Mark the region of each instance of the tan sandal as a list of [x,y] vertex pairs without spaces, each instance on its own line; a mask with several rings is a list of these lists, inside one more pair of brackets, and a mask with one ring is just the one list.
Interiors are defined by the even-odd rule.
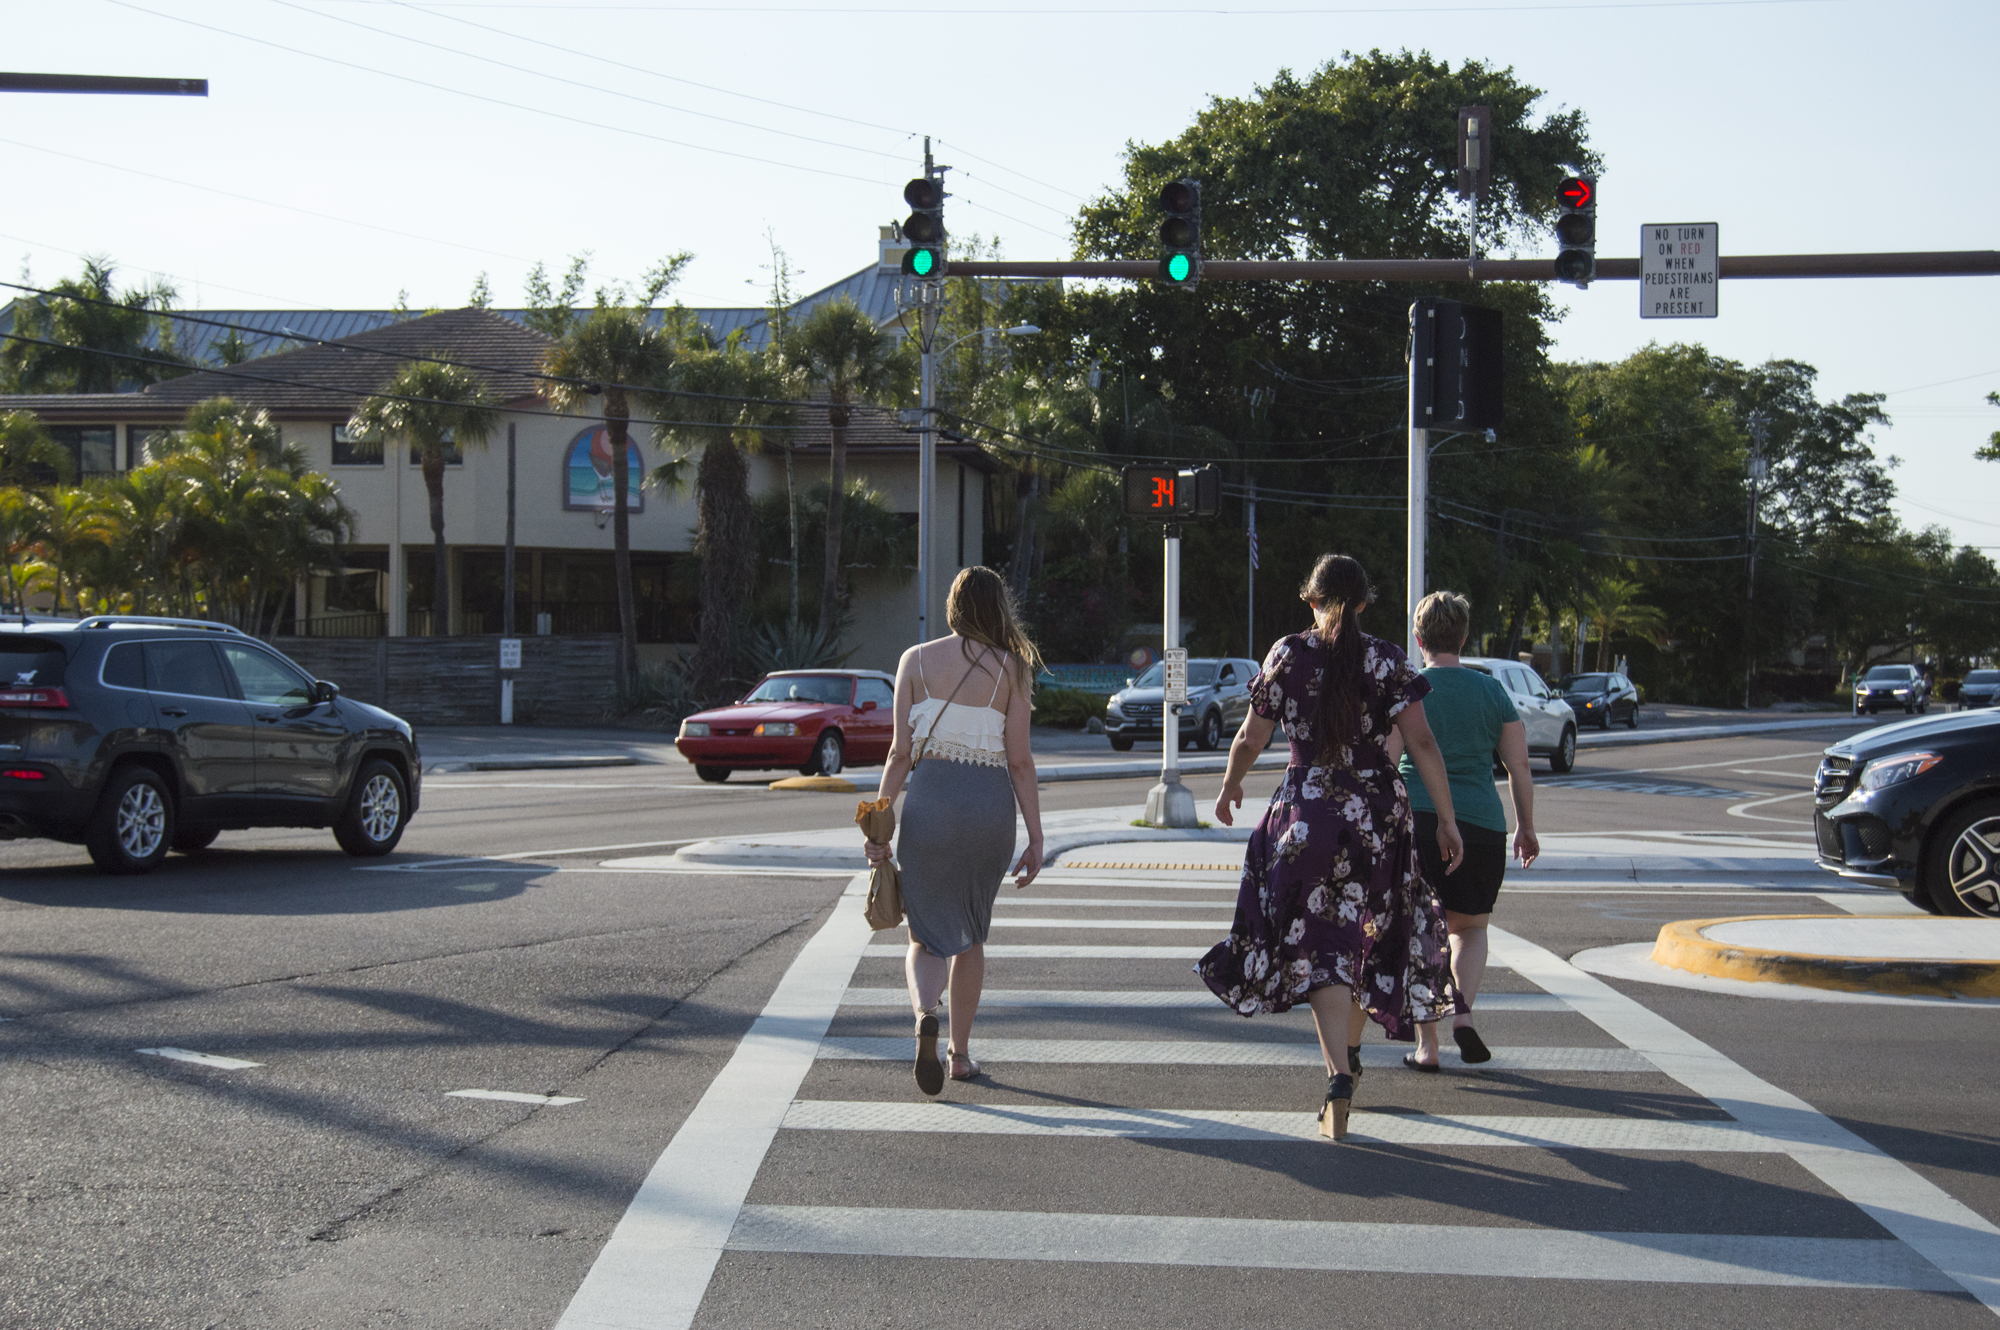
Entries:
[[[972,1081],[982,1074],[981,1066],[968,1055],[950,1051],[949,1056],[951,1060],[951,1079],[958,1081]],[[960,1068],[961,1064],[968,1069],[961,1073]]]

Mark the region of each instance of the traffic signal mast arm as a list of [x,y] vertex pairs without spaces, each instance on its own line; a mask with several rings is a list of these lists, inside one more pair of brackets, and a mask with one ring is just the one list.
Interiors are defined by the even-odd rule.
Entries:
[[[1223,260],[1208,258],[1202,262],[1202,280],[1363,281],[1457,282],[1462,281],[1556,281],[1554,259],[1274,260]],[[1914,277],[2000,275],[2000,250],[1889,253],[1721,256],[1721,276],[1730,278]],[[1153,260],[1070,261],[952,261],[952,276],[992,278],[1117,278],[1159,280],[1159,263]],[[1598,257],[1593,281],[1640,279],[1641,259]]]

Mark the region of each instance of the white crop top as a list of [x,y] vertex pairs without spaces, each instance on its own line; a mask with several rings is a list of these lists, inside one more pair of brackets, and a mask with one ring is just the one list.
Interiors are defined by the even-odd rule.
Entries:
[[[927,696],[911,706],[909,718],[916,751],[926,760],[935,758],[1004,768],[1007,764],[1004,746],[1005,714],[993,707],[1001,680],[997,678],[987,705],[979,706],[953,702],[931,696],[927,681],[923,679],[921,656],[919,652],[919,674]],[[1000,667],[1004,671],[1008,655],[1003,652]]]

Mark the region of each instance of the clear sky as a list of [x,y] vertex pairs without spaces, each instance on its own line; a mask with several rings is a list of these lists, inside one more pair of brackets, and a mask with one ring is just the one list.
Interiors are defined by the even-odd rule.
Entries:
[[[516,303],[529,266],[589,249],[597,278],[635,277],[665,253],[695,253],[678,296],[693,306],[760,303],[774,235],[813,289],[873,261],[876,226],[902,216],[900,193],[930,133],[953,173],[950,227],[999,237],[1009,258],[1066,257],[1073,209],[1117,179],[1124,144],[1172,138],[1212,96],[1246,96],[1283,66],[1304,72],[1348,50],[1411,48],[1508,66],[1547,94],[1540,110],[1581,107],[1602,155],[1600,254],[1634,254],[1642,222],[1716,222],[1724,254],[2000,247],[2000,113],[1993,108],[2000,5],[1992,0],[1661,0],[1657,3],[1231,0],[1176,5],[1090,0],[679,3],[347,0],[7,0],[8,68],[209,78],[208,100],[0,95],[0,248],[44,280],[74,271],[81,253],[112,255],[128,280],[167,274],[188,306],[377,308],[406,290],[416,307],[460,305],[483,270],[499,303]],[[1715,321],[1642,321],[1634,282],[1566,292],[1557,353],[1568,358],[1617,358],[1650,341],[1692,340],[1745,362],[1784,356],[1817,366],[1825,393],[1891,392],[1878,450],[1900,456],[1901,515],[2000,554],[2000,466],[1970,456],[2000,422],[1984,395],[2000,388],[1999,278],[1725,282]]]

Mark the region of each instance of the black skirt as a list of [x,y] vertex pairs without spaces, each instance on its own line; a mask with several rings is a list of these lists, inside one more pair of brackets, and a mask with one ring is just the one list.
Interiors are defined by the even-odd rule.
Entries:
[[1437,816],[1433,811],[1415,811],[1414,816],[1417,847],[1423,875],[1446,910],[1469,915],[1489,914],[1494,910],[1507,864],[1507,833],[1464,822],[1457,823],[1465,848],[1464,860],[1455,872],[1448,873],[1437,844]]

